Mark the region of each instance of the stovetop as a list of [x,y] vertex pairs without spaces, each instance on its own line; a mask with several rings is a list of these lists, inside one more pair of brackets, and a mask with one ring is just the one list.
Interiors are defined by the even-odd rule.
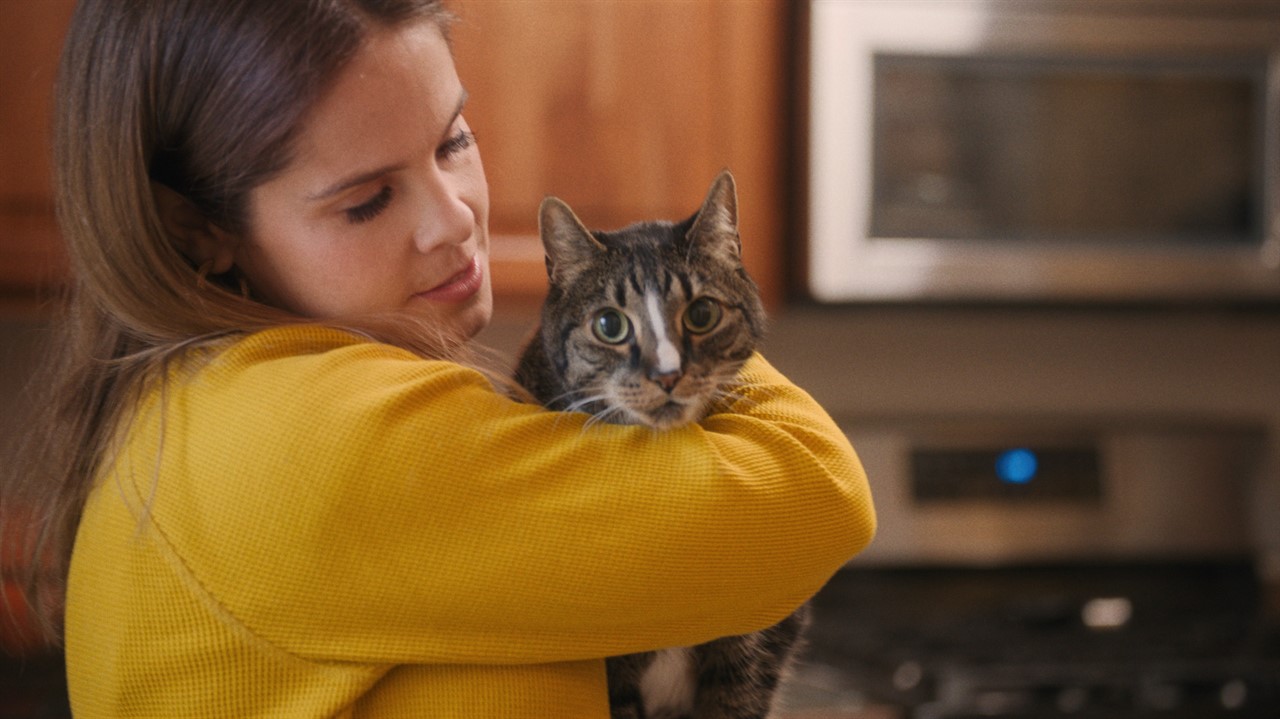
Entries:
[[1059,565],[994,569],[946,568],[851,569],[841,573],[814,599],[816,622],[810,634],[809,665],[837,674],[871,700],[900,708],[902,716],[918,719],[1085,717],[1092,719],[1159,717],[1163,719],[1280,717],[1280,627],[1260,610],[1258,584],[1248,560],[1229,561]]

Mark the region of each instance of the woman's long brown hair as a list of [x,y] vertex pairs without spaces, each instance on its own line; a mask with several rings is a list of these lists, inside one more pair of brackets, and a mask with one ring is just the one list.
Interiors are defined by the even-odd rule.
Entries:
[[[246,230],[248,193],[288,165],[292,141],[309,107],[364,42],[370,29],[429,19],[446,31],[449,17],[438,0],[81,0],[71,20],[57,80],[54,141],[55,185],[59,225],[72,260],[72,280],[49,359],[34,382],[36,413],[0,483],[0,518],[6,563],[23,568],[28,602],[38,607],[54,637],[73,540],[84,502],[116,436],[149,382],[160,379],[165,363],[189,346],[243,332],[305,320],[243,297],[234,275],[206,279],[162,230],[151,182],[163,183],[186,197],[210,220],[232,234]],[[370,336],[399,344],[428,357],[447,353],[447,340],[384,320],[354,324]]]

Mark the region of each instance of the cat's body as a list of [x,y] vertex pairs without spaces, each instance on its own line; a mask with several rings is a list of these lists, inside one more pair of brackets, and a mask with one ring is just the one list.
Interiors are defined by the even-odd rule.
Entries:
[[[701,209],[684,223],[645,222],[612,232],[590,232],[564,203],[551,197],[543,203],[540,218],[550,285],[540,328],[526,347],[517,366],[516,380],[548,407],[586,412],[601,422],[645,425],[661,431],[701,420],[718,400],[731,399],[734,377],[762,339],[764,316],[757,288],[742,266],[737,228],[737,200],[732,177],[726,171],[716,179]],[[803,608],[774,627],[753,634],[719,639],[702,645],[610,658],[608,664],[611,709],[614,719],[745,719],[767,717],[776,689],[805,624],[808,610]]]

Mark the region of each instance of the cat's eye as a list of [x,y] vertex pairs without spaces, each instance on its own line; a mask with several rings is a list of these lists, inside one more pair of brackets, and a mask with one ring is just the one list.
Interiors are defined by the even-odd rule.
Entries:
[[686,310],[683,319],[684,326],[690,332],[696,334],[703,334],[709,332],[717,326],[722,317],[722,309],[719,303],[707,297],[701,297],[693,301]]
[[594,334],[599,340],[608,344],[619,344],[627,340],[631,333],[631,325],[625,314],[618,310],[610,308],[602,310],[596,314],[592,322],[592,329]]

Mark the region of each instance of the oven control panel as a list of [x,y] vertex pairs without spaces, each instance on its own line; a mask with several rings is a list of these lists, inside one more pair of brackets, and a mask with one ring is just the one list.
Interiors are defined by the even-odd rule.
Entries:
[[1259,426],[1199,420],[1135,417],[965,417],[943,418],[900,417],[847,420],[842,423],[866,469],[880,524],[875,542],[855,560],[860,564],[997,564],[1071,560],[1124,560],[1168,557],[1249,555],[1256,539],[1255,512],[1266,430]]
[[1099,452],[1096,446],[997,446],[991,447],[959,448],[916,447],[910,451],[910,480],[913,499],[919,503],[979,500],[1002,502],[1021,502],[1047,500],[1093,503],[1101,501],[1103,484],[1100,472]]

